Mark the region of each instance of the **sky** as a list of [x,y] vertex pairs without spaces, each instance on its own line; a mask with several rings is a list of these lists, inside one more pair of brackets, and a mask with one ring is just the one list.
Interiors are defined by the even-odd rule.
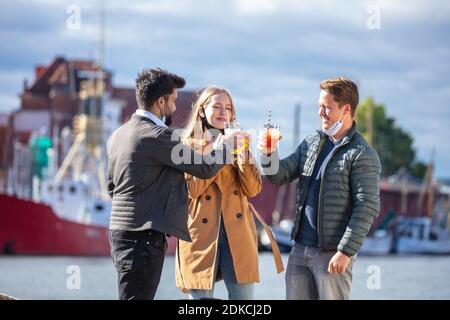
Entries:
[[[418,161],[430,162],[431,150],[435,149],[435,178],[450,178],[450,105],[450,2],[434,0],[333,1],[246,0],[171,0],[105,1],[105,66],[113,72],[113,83],[118,86],[133,87],[136,74],[146,67],[160,67],[185,77],[187,81],[186,89],[194,90],[208,84],[222,85],[231,91],[241,125],[249,130],[261,128],[270,109],[273,122],[279,124],[283,133],[280,149],[282,155],[289,155],[299,141],[293,141],[294,105],[300,103],[300,140],[320,126],[317,108],[320,81],[337,76],[347,76],[359,85],[361,101],[370,96],[386,107],[387,115],[395,119],[395,123],[413,136]],[[18,109],[24,78],[31,84],[35,65],[50,63],[58,54],[70,59],[95,59],[98,55],[98,10],[100,1],[86,0],[59,0],[9,1],[1,0],[0,31],[0,114]]]

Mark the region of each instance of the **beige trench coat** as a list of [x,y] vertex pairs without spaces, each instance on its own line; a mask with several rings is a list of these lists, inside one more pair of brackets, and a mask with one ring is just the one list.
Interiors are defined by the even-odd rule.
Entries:
[[220,280],[220,276],[216,279],[214,273],[216,269],[218,240],[220,221],[223,217],[237,282],[241,284],[259,282],[258,255],[258,248],[256,228],[252,212],[250,212],[247,198],[256,196],[261,190],[262,186],[261,177],[258,168],[252,164],[245,164],[233,165],[229,164],[224,166],[215,177],[208,179],[201,179],[189,175],[185,176],[189,194],[189,212],[188,225],[192,242],[178,240],[176,256],[176,285],[185,292],[191,289],[212,289],[214,281]]

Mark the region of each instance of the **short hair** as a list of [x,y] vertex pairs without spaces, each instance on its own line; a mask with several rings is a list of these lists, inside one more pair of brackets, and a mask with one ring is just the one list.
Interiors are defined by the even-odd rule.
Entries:
[[359,97],[358,88],[356,84],[348,78],[342,77],[336,77],[338,78],[324,80],[320,84],[320,89],[324,90],[329,93],[333,95],[334,99],[338,104],[340,108],[341,107],[346,104],[349,104],[351,107],[351,113],[352,117],[355,115],[357,106],[359,102]]
[[159,68],[154,69],[145,69],[137,75],[136,82],[136,97],[139,108],[144,109],[148,109],[155,101],[161,97],[164,97],[171,94],[175,88],[183,88],[185,85],[185,79],[175,74]]

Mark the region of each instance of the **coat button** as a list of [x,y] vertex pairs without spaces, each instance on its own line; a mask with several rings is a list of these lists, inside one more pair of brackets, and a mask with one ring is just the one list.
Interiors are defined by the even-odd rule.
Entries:
[[202,221],[202,222],[206,224],[208,221],[208,219],[207,218],[203,218]]
[[236,216],[239,220],[240,219],[242,218],[242,213],[237,213]]
[[211,196],[210,195],[206,195],[205,199],[208,200],[212,199],[211,198]]
[[237,190],[235,190],[233,191],[234,195],[238,195],[239,194]]

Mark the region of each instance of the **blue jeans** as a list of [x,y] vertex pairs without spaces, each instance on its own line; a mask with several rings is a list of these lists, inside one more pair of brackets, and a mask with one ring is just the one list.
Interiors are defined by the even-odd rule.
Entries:
[[[231,300],[250,300],[254,299],[254,287],[253,283],[249,284],[238,284],[236,278],[234,270],[232,258],[224,225],[222,219],[221,221],[219,235],[216,268],[219,268],[225,283],[228,293],[228,298]],[[190,289],[191,299],[204,299],[213,298],[214,290],[214,282],[211,290]]]
[[285,277],[286,287],[286,296],[287,300],[345,300],[349,299],[352,281],[352,268],[356,259],[356,255],[350,258],[350,262],[344,274],[330,274],[327,270],[329,262],[336,252],[334,251],[321,252],[318,248],[314,247],[304,246],[296,243],[291,252],[289,258]]

